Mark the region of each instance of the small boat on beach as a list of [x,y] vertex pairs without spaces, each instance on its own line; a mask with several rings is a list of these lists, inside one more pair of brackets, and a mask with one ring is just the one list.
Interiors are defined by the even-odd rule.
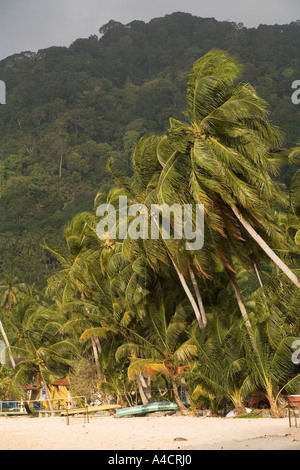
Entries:
[[154,402],[156,403],[151,403],[144,405],[140,405],[127,408],[119,409],[116,412],[116,418],[121,417],[135,415],[143,414],[160,411],[176,411],[178,410],[178,406],[174,403],[170,402]]

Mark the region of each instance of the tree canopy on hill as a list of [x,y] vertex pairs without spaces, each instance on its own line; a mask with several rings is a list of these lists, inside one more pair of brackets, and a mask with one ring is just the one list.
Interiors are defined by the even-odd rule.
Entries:
[[[117,168],[128,174],[132,172],[130,156],[139,138],[148,133],[162,134],[171,116],[180,120],[186,105],[186,84],[189,71],[195,61],[213,48],[222,48],[237,58],[243,65],[242,81],[249,82],[270,105],[270,120],[284,131],[286,148],[294,146],[300,139],[298,121],[299,108],[291,103],[292,81],[300,78],[300,25],[297,21],[288,25],[260,26],[255,29],[231,22],[220,22],[212,18],[202,18],[179,12],[149,22],[135,21],[125,25],[112,20],[100,28],[100,38],[96,35],[77,40],[69,47],[52,47],[33,53],[28,51],[8,57],[0,62],[0,77],[7,85],[7,104],[0,107],[0,272],[9,272],[31,283],[38,277],[42,284],[45,280],[45,273],[55,268],[55,261],[40,248],[40,241],[45,237],[51,243],[59,243],[64,224],[76,213],[92,208],[95,193],[99,190],[107,192],[112,185],[112,180],[106,169],[107,160],[113,156]],[[280,179],[288,186],[295,168],[290,167],[281,172]]]

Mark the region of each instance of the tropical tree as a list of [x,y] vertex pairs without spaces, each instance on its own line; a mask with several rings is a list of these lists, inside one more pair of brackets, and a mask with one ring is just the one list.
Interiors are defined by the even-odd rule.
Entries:
[[245,353],[250,373],[250,380],[257,389],[263,390],[270,405],[271,413],[274,418],[280,416],[278,401],[282,393],[286,391],[294,391],[299,389],[300,379],[300,374],[293,376],[292,346],[297,337],[293,328],[298,318],[299,290],[293,286],[283,278],[276,276],[265,284],[263,290],[259,289],[251,295],[248,302],[255,340],[255,349],[249,343],[249,339],[245,336],[244,341]]
[[196,345],[198,353],[197,357],[191,368],[191,371],[186,373],[187,379],[193,383],[193,397],[205,394],[211,398],[215,396],[220,403],[226,396],[230,399],[234,407],[235,415],[245,414],[245,398],[253,388],[253,384],[249,378],[250,371],[246,359],[244,347],[244,338],[243,323],[239,316],[232,298],[232,293],[228,288],[223,290],[223,295],[219,296],[218,301],[208,311],[208,326],[204,331],[200,331],[193,323],[188,332],[191,343]]
[[46,395],[50,409],[52,409],[48,388],[55,378],[60,378],[66,375],[70,366],[72,356],[76,354],[77,350],[74,342],[64,338],[58,333],[65,319],[54,307],[46,304],[38,304],[37,301],[27,297],[17,304],[12,313],[10,320],[14,335],[15,341],[12,347],[15,356],[18,360],[12,380],[11,385],[11,389],[15,396],[20,398],[24,398],[25,385],[35,383],[45,389]]
[[129,380],[133,380],[136,374],[143,372],[148,369],[154,373],[161,373],[166,375],[170,380],[176,402],[181,412],[186,412],[186,408],[181,400],[178,389],[177,381],[181,379],[182,370],[179,368],[187,365],[189,360],[196,354],[196,350],[195,346],[187,341],[186,330],[190,318],[189,306],[185,304],[178,304],[171,293],[158,286],[154,301],[149,298],[147,305],[148,314],[140,322],[139,326],[134,329],[127,329],[131,336],[131,341],[123,343],[116,351],[116,359],[129,358],[131,362],[128,368],[128,374]]
[[[148,213],[151,213],[151,228],[153,224],[157,229],[160,236],[159,239],[153,238],[148,231],[147,235],[143,237],[141,243],[128,242],[128,236],[124,239],[122,251],[129,254],[129,259],[133,257],[128,253],[133,249],[133,253],[142,253],[146,262],[154,272],[165,272],[168,277],[170,271],[174,269],[182,288],[186,294],[192,306],[200,328],[203,329],[206,325],[206,320],[205,311],[201,295],[195,277],[193,264],[191,257],[187,257],[187,252],[183,253],[186,240],[181,240],[176,239],[168,240],[163,236],[162,221],[155,218],[151,212],[154,205],[159,209],[159,200],[157,192],[157,183],[159,179],[161,171],[161,166],[157,158],[157,146],[161,138],[154,135],[148,135],[140,139],[136,146],[132,155],[133,176],[129,178],[112,168],[112,160],[108,164],[108,169],[112,174],[118,187],[123,189],[121,193],[119,190],[113,192],[113,196],[126,196],[131,204],[139,205],[147,209]],[[205,249],[198,256],[202,259],[206,259],[206,264],[209,264],[204,254]],[[181,264],[178,260],[178,253],[181,253]],[[171,213],[169,223],[172,225]],[[186,258],[189,261],[183,263]],[[191,293],[194,289],[194,295]]]
[[209,256],[203,251],[204,256],[191,253],[198,277],[215,277],[218,267],[218,261],[222,263],[235,293],[240,310],[255,347],[249,318],[236,277],[236,270],[232,259],[233,255],[245,266],[258,272],[258,261],[272,260],[299,289],[300,283],[296,275],[275,252],[288,246],[285,237],[277,225],[273,207],[287,205],[287,199],[281,187],[270,175],[277,172],[284,159],[284,153],[280,152],[281,138],[280,132],[268,122],[268,113],[266,104],[249,84],[235,83],[240,74],[240,68],[236,60],[223,51],[213,50],[200,59],[196,61],[189,77],[186,116],[187,122],[170,119],[170,126],[158,145],[158,158],[163,168],[160,175],[157,187],[159,202],[169,204],[174,202],[203,204],[205,214],[206,229],[204,235],[204,245],[209,246]]
[[[100,323],[101,312],[106,311],[109,304],[109,289],[102,276],[99,261],[99,241],[95,234],[96,219],[92,213],[85,212],[76,215],[64,229],[65,245],[65,250],[55,250],[45,245],[43,246],[56,257],[61,265],[62,269],[53,274],[47,281],[48,285],[46,292],[49,297],[56,299],[57,308],[66,314],[66,320],[61,331],[77,333],[77,339],[88,328]],[[98,338],[92,335],[89,339],[92,346],[98,377],[102,377],[99,365],[99,356],[101,352],[101,346]]]
[[[24,294],[24,291],[26,291],[27,287],[24,283],[19,283],[16,278],[12,278],[12,277],[8,275],[4,275],[4,278],[0,286],[0,313],[1,317],[6,316],[6,311],[11,310],[12,306],[17,303],[17,300],[20,295]],[[15,368],[16,364],[13,356],[8,338],[2,322],[0,317],[0,331],[5,342],[8,353],[12,367]],[[1,314],[2,309],[2,315]]]

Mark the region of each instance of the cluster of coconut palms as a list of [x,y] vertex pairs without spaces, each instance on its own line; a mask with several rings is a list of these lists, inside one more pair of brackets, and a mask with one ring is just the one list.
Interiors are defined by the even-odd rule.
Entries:
[[[182,412],[208,399],[211,406],[229,399],[237,413],[244,413],[248,395],[258,390],[266,397],[273,416],[278,416],[281,400],[285,393],[300,391],[300,378],[291,359],[295,340],[299,337],[299,238],[300,230],[299,207],[299,171],[295,175],[289,192],[277,181],[281,166],[297,161],[300,151],[296,148],[289,152],[283,148],[283,138],[279,130],[269,122],[267,105],[250,85],[238,82],[240,71],[238,62],[223,51],[213,50],[195,63],[189,77],[186,109],[183,122],[170,118],[170,127],[162,136],[148,135],[139,141],[132,155],[132,176],[124,175],[114,169],[113,161],[109,161],[107,168],[114,177],[115,185],[107,195],[96,194],[94,211],[76,215],[64,230],[65,245],[59,250],[45,246],[59,261],[62,268],[49,278],[46,291],[41,295],[20,285],[18,298],[9,285],[2,289],[3,323],[1,331],[4,336],[15,372],[12,382],[14,393],[23,394],[24,384],[36,380],[48,384],[58,375],[72,374],[72,363],[80,357],[93,357],[99,392],[132,405],[134,397],[144,403],[163,397],[173,397]],[[202,205],[204,209],[204,246],[198,250],[187,250],[185,237],[112,238],[109,232],[103,240],[97,236],[97,208],[100,203],[112,204],[118,212],[120,196],[126,196],[129,204],[141,204],[149,209],[154,204]],[[120,214],[116,224],[123,223]]]

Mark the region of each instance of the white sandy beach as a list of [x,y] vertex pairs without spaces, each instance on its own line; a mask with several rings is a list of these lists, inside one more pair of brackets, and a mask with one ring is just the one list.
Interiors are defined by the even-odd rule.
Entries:
[[116,418],[112,416],[91,417],[89,422],[84,422],[83,417],[70,419],[70,425],[66,424],[65,417],[55,417],[32,418],[26,416],[18,417],[0,417],[0,450],[179,450],[221,450],[300,450],[300,428],[289,428],[288,418],[276,419],[267,418],[255,419],[236,419],[204,417],[185,417],[181,416]]

